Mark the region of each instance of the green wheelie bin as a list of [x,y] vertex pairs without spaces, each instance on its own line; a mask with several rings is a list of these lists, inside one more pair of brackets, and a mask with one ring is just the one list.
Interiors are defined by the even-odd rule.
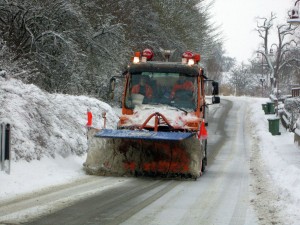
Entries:
[[268,114],[275,114],[275,103],[273,102],[267,102]]
[[281,133],[279,131],[279,124],[280,118],[275,118],[275,117],[273,118],[268,118],[269,126],[269,132],[273,135],[281,135]]

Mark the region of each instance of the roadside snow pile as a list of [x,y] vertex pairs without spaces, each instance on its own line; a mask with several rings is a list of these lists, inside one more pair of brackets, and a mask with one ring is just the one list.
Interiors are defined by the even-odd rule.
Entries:
[[12,79],[6,80],[0,77],[0,123],[11,123],[11,139],[12,159],[15,161],[22,159],[29,161],[36,159],[40,159],[45,156],[55,158],[56,155],[66,157],[72,154],[79,155],[86,153],[87,147],[86,126],[87,118],[86,113],[88,108],[93,112],[93,125],[98,128],[102,127],[103,122],[101,116],[103,111],[107,112],[107,127],[112,128],[118,119],[116,114],[109,105],[96,99],[80,96],[71,96],[60,94],[50,94],[33,85],[25,84],[18,80]]

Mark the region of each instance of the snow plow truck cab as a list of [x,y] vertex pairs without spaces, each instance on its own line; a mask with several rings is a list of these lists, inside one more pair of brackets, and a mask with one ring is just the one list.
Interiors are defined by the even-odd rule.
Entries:
[[[152,61],[153,54],[151,50],[147,49],[136,53],[123,76],[125,80],[122,101],[122,113],[117,125],[117,129],[104,129],[88,128],[88,152],[87,159],[84,165],[86,171],[90,174],[123,176],[121,175],[176,177],[198,178],[205,169],[207,162],[207,133],[205,125],[206,108],[205,89],[207,81],[211,81],[213,89],[212,104],[219,103],[218,90],[218,83],[207,78],[204,74],[203,68],[199,66],[200,56],[189,51],[183,53],[181,62],[157,61]],[[110,81],[110,93],[113,97],[116,78],[114,76]],[[169,51],[165,51],[166,58],[168,58]]]

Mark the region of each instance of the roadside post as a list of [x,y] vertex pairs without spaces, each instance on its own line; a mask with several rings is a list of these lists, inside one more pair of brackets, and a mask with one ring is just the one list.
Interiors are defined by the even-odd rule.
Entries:
[[8,162],[8,167],[6,170],[6,171],[9,175],[10,171],[10,165],[11,151],[10,136],[11,138],[10,129],[10,124],[1,123],[0,130],[0,155],[1,171],[4,171],[5,169],[6,162]]
[[6,124],[2,123],[1,124],[0,128],[1,132],[0,131],[1,135],[1,138],[0,136],[1,141],[0,143],[1,149],[0,154],[1,158],[0,156],[1,162],[0,160],[1,164],[1,171],[5,170],[4,169],[4,156],[3,152],[4,154],[5,144],[4,140],[5,138],[5,127],[4,125]]

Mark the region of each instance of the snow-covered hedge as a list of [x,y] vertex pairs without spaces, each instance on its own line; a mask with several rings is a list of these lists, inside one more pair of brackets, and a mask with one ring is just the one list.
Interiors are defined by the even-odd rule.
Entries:
[[293,118],[293,122],[295,122],[300,116],[300,97],[296,97],[292,98],[287,98],[284,103],[284,107],[287,112],[291,114],[289,115]]
[[86,112],[89,107],[93,113],[94,127],[102,127],[103,121],[101,116],[103,111],[107,111],[107,127],[114,127],[118,119],[116,114],[109,105],[96,99],[83,96],[72,96],[60,94],[50,94],[33,85],[24,84],[20,81],[13,79],[8,80],[0,77],[0,123],[10,123],[12,128],[11,133],[12,160],[24,159],[28,161],[35,159],[39,159],[44,156],[53,157],[57,154],[65,157],[71,154],[75,154],[80,155],[85,153],[87,149],[86,125],[87,119]]

